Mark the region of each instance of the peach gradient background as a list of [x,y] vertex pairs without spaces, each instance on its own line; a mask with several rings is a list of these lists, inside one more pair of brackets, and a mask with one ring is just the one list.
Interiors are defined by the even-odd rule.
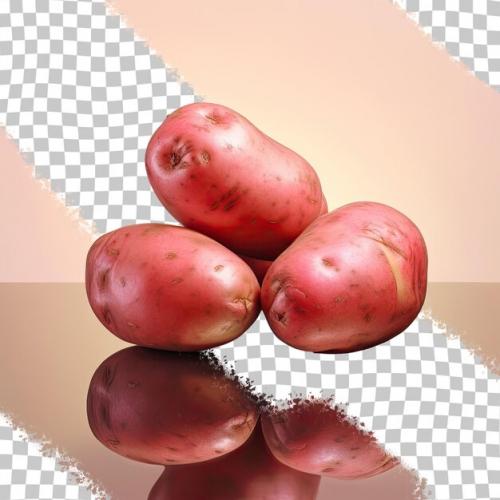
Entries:
[[[358,199],[370,199],[388,203],[408,214],[420,227],[428,243],[430,262],[430,286],[425,308],[461,335],[465,343],[498,360],[500,347],[496,330],[500,289],[500,167],[500,96],[437,47],[398,9],[387,0],[342,2],[293,0],[285,3],[275,0],[239,4],[228,0],[194,1],[113,0],[112,5],[139,34],[207,100],[231,105],[268,133],[298,151],[316,167],[331,208]],[[86,307],[82,284],[85,255],[92,239],[76,217],[33,177],[13,144],[1,133],[0,140],[3,180],[0,186],[0,209],[4,212],[2,244],[0,248],[0,282],[24,282],[1,286],[2,313],[7,319],[7,346],[0,359],[3,380],[16,380],[15,392],[1,386],[0,405],[34,430],[44,431],[51,440],[77,459],[121,499],[135,491],[140,496],[160,473],[115,457],[90,438],[83,411],[86,385],[96,364],[123,345],[103,332]],[[394,499],[410,498],[411,476],[397,471],[361,485],[360,499],[369,489],[371,498],[385,498],[382,488],[394,488]],[[40,399],[39,383],[46,388],[50,403]],[[330,498],[324,485],[322,498]],[[34,367],[28,374],[23,366]],[[14,362],[23,357],[25,364]]]

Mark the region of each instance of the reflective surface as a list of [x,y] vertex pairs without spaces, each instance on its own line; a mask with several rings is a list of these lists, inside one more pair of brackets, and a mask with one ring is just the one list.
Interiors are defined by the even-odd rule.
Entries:
[[[0,408],[14,417],[15,422],[24,426],[38,438],[45,437],[50,443],[77,460],[81,468],[106,489],[114,499],[146,498],[152,486],[162,472],[162,467],[132,461],[114,453],[96,440],[88,425],[86,414],[86,395],[92,375],[103,359],[124,348],[125,344],[107,332],[89,310],[83,284],[2,284],[0,288],[0,300],[3,324],[0,354]],[[371,498],[389,500],[407,500],[414,498],[413,492],[416,482],[412,474],[400,465],[382,475],[357,481],[344,481],[326,478],[321,481],[318,499],[331,499],[334,492],[342,498],[346,496],[353,500]]]

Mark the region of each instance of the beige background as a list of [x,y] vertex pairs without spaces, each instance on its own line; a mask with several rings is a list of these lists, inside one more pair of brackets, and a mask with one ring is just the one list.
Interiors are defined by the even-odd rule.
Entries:
[[[331,208],[354,200],[369,199],[388,203],[408,214],[419,225],[428,243],[431,281],[425,308],[492,363],[500,356],[497,328],[500,291],[500,267],[497,262],[500,248],[500,96],[439,49],[399,10],[385,0],[339,2],[294,0],[286,3],[276,0],[263,2],[195,1],[114,0],[112,4],[130,25],[206,99],[232,106],[269,134],[301,153],[317,168]],[[0,187],[3,238],[0,248],[0,281],[23,283],[0,285],[0,301],[4,323],[4,345],[0,353],[1,380],[16,380],[15,386],[0,385],[0,406],[31,429],[44,434],[78,460],[118,498],[142,498],[159,473],[157,468],[135,464],[110,453],[90,436],[84,413],[86,385],[99,362],[124,344],[105,333],[89,311],[82,286],[85,255],[92,239],[75,216],[34,178],[11,141],[0,135],[3,180]],[[360,483],[323,483],[322,498],[329,498],[332,487],[340,498],[410,499],[414,481],[408,473],[400,469]]]

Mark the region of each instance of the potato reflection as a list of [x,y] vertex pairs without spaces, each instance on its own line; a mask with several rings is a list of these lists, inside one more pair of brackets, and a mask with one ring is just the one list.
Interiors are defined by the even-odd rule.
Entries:
[[148,496],[148,500],[293,500],[315,500],[319,486],[320,477],[295,470],[284,465],[274,458],[266,446],[260,426],[257,426],[249,440],[234,452],[208,462],[189,465],[167,466]]
[[297,401],[288,408],[277,411],[268,412],[262,415],[262,426],[266,442],[274,456],[283,463],[298,470],[314,474],[319,474],[338,479],[356,479],[369,477],[385,471],[395,466],[399,461],[387,454],[370,433],[366,432],[337,407],[332,407],[328,401],[320,400]]
[[99,441],[116,453],[138,461],[157,464],[183,464],[209,460],[232,451],[237,448],[247,440],[256,424],[258,416],[257,406],[238,381],[228,376],[220,365],[205,355],[196,353],[174,353],[138,347],[131,347],[113,354],[100,365],[92,377],[87,398],[87,410],[88,420],[92,431]]

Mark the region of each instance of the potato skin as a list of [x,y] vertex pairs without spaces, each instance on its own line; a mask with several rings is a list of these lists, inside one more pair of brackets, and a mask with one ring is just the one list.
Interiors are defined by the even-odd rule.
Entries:
[[274,458],[267,448],[259,424],[251,437],[244,445],[233,452],[220,458],[202,463],[182,466],[167,466],[148,496],[148,500],[295,500],[315,500],[319,486],[320,477],[304,473],[285,466]]
[[[257,278],[260,285],[262,285],[264,278],[266,274],[273,262],[272,260],[259,259],[242,255],[239,255],[240,258],[245,261],[252,270]],[[321,206],[320,215],[326,214],[328,211],[328,207],[326,199],[323,193]]]
[[308,351],[340,353],[361,350],[381,343],[401,332],[415,319],[425,300],[427,277],[427,254],[424,240],[417,227],[403,214],[386,205],[370,202],[356,202],[337,209],[319,218],[308,227],[285,252],[276,259],[267,273],[262,286],[261,301],[263,310],[274,333],[283,341],[294,347]]
[[[252,270],[257,278],[260,285],[262,285],[264,278],[266,274],[273,262],[272,260],[259,259],[242,255],[239,255],[240,258],[245,261]],[[322,195],[322,202],[321,206],[320,215],[326,214],[328,211],[328,207],[326,199],[324,195]]]
[[133,346],[120,351],[107,358],[97,369],[92,378],[87,397],[87,412],[90,428],[99,441],[114,452],[138,461],[157,464],[182,464],[208,460],[232,451],[242,445],[250,436],[258,420],[257,406],[236,380],[227,377],[221,367],[199,353],[176,353]]
[[320,182],[314,170],[306,160],[261,132],[243,116],[224,106],[208,103],[195,103],[183,107],[168,116],[152,137],[148,145],[145,158],[147,174],[154,191],[171,214],[184,225],[212,237],[237,253],[271,261],[288,246],[320,214],[322,195]]
[[320,400],[311,402],[304,401],[286,409],[261,415],[261,423],[266,443],[273,454],[279,461],[288,466],[312,474],[318,474],[338,479],[357,479],[370,477],[383,472],[397,465],[399,461],[385,452],[378,444],[374,437],[361,429],[353,422],[346,418],[345,413]]
[[251,268],[255,275],[260,285],[263,282],[265,275],[270,267],[274,261],[260,259],[249,257],[242,255],[238,256]]
[[322,195],[322,199],[320,213],[319,215],[323,215],[327,213],[328,213],[328,206],[327,201],[323,193]]
[[257,317],[259,310],[259,285],[250,268],[237,256],[218,243],[203,235],[182,227],[160,224],[140,224],[124,227],[104,235],[93,244],[88,253],[86,269],[86,290],[91,307],[101,322],[115,335],[126,341],[148,347],[180,351],[192,351],[217,346],[232,340],[242,334]]

